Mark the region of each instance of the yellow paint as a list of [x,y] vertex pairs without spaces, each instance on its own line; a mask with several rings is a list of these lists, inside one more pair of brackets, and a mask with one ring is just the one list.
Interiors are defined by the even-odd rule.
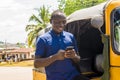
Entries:
[[100,80],[100,78],[93,78],[95,79],[90,79],[93,80]]
[[33,80],[46,80],[46,74],[44,73],[39,72],[35,70],[33,70]]
[[[110,27],[110,21],[111,13],[116,7],[120,7],[120,0],[112,0],[111,2],[110,0],[110,4],[109,2],[105,10],[105,14],[106,28],[106,34],[110,36],[110,66],[120,66],[120,55],[115,54],[112,49],[111,40],[111,33],[110,29],[111,25]],[[120,80],[120,67],[110,67],[110,80]]]
[[110,80],[120,80],[120,67],[111,67],[110,70]]
[[110,31],[111,33],[110,29],[111,25],[110,27],[110,19],[111,13],[116,7],[120,7],[120,0],[114,0],[109,3],[108,4],[105,10],[105,13],[106,17],[105,15],[106,27],[106,34],[110,36],[110,65],[115,66],[120,66],[120,55],[115,54],[112,49],[111,42],[111,35]]

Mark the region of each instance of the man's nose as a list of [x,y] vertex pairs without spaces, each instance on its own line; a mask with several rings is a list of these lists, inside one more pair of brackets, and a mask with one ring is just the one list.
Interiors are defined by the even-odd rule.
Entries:
[[59,22],[60,26],[65,26],[65,24],[61,22],[60,23]]

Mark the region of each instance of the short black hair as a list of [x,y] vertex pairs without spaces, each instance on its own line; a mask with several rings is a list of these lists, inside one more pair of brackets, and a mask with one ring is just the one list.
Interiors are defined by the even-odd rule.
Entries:
[[56,17],[61,17],[66,18],[66,16],[64,12],[60,10],[55,10],[51,15],[51,19],[58,18]]

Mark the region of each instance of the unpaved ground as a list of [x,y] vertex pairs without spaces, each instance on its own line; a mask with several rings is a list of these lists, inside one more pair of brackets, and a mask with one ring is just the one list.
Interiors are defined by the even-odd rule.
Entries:
[[32,67],[0,67],[0,80],[32,80],[33,78],[32,71]]

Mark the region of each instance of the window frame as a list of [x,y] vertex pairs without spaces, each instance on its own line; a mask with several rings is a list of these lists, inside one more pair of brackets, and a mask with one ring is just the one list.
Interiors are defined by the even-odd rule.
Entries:
[[112,49],[114,53],[120,55],[120,51],[115,48],[115,44],[114,39],[115,41],[115,35],[114,34],[115,32],[114,23],[115,25],[114,20],[114,15],[117,10],[120,10],[120,7],[115,7],[117,8],[113,9],[112,13],[111,11],[110,21],[111,33],[111,37]]

